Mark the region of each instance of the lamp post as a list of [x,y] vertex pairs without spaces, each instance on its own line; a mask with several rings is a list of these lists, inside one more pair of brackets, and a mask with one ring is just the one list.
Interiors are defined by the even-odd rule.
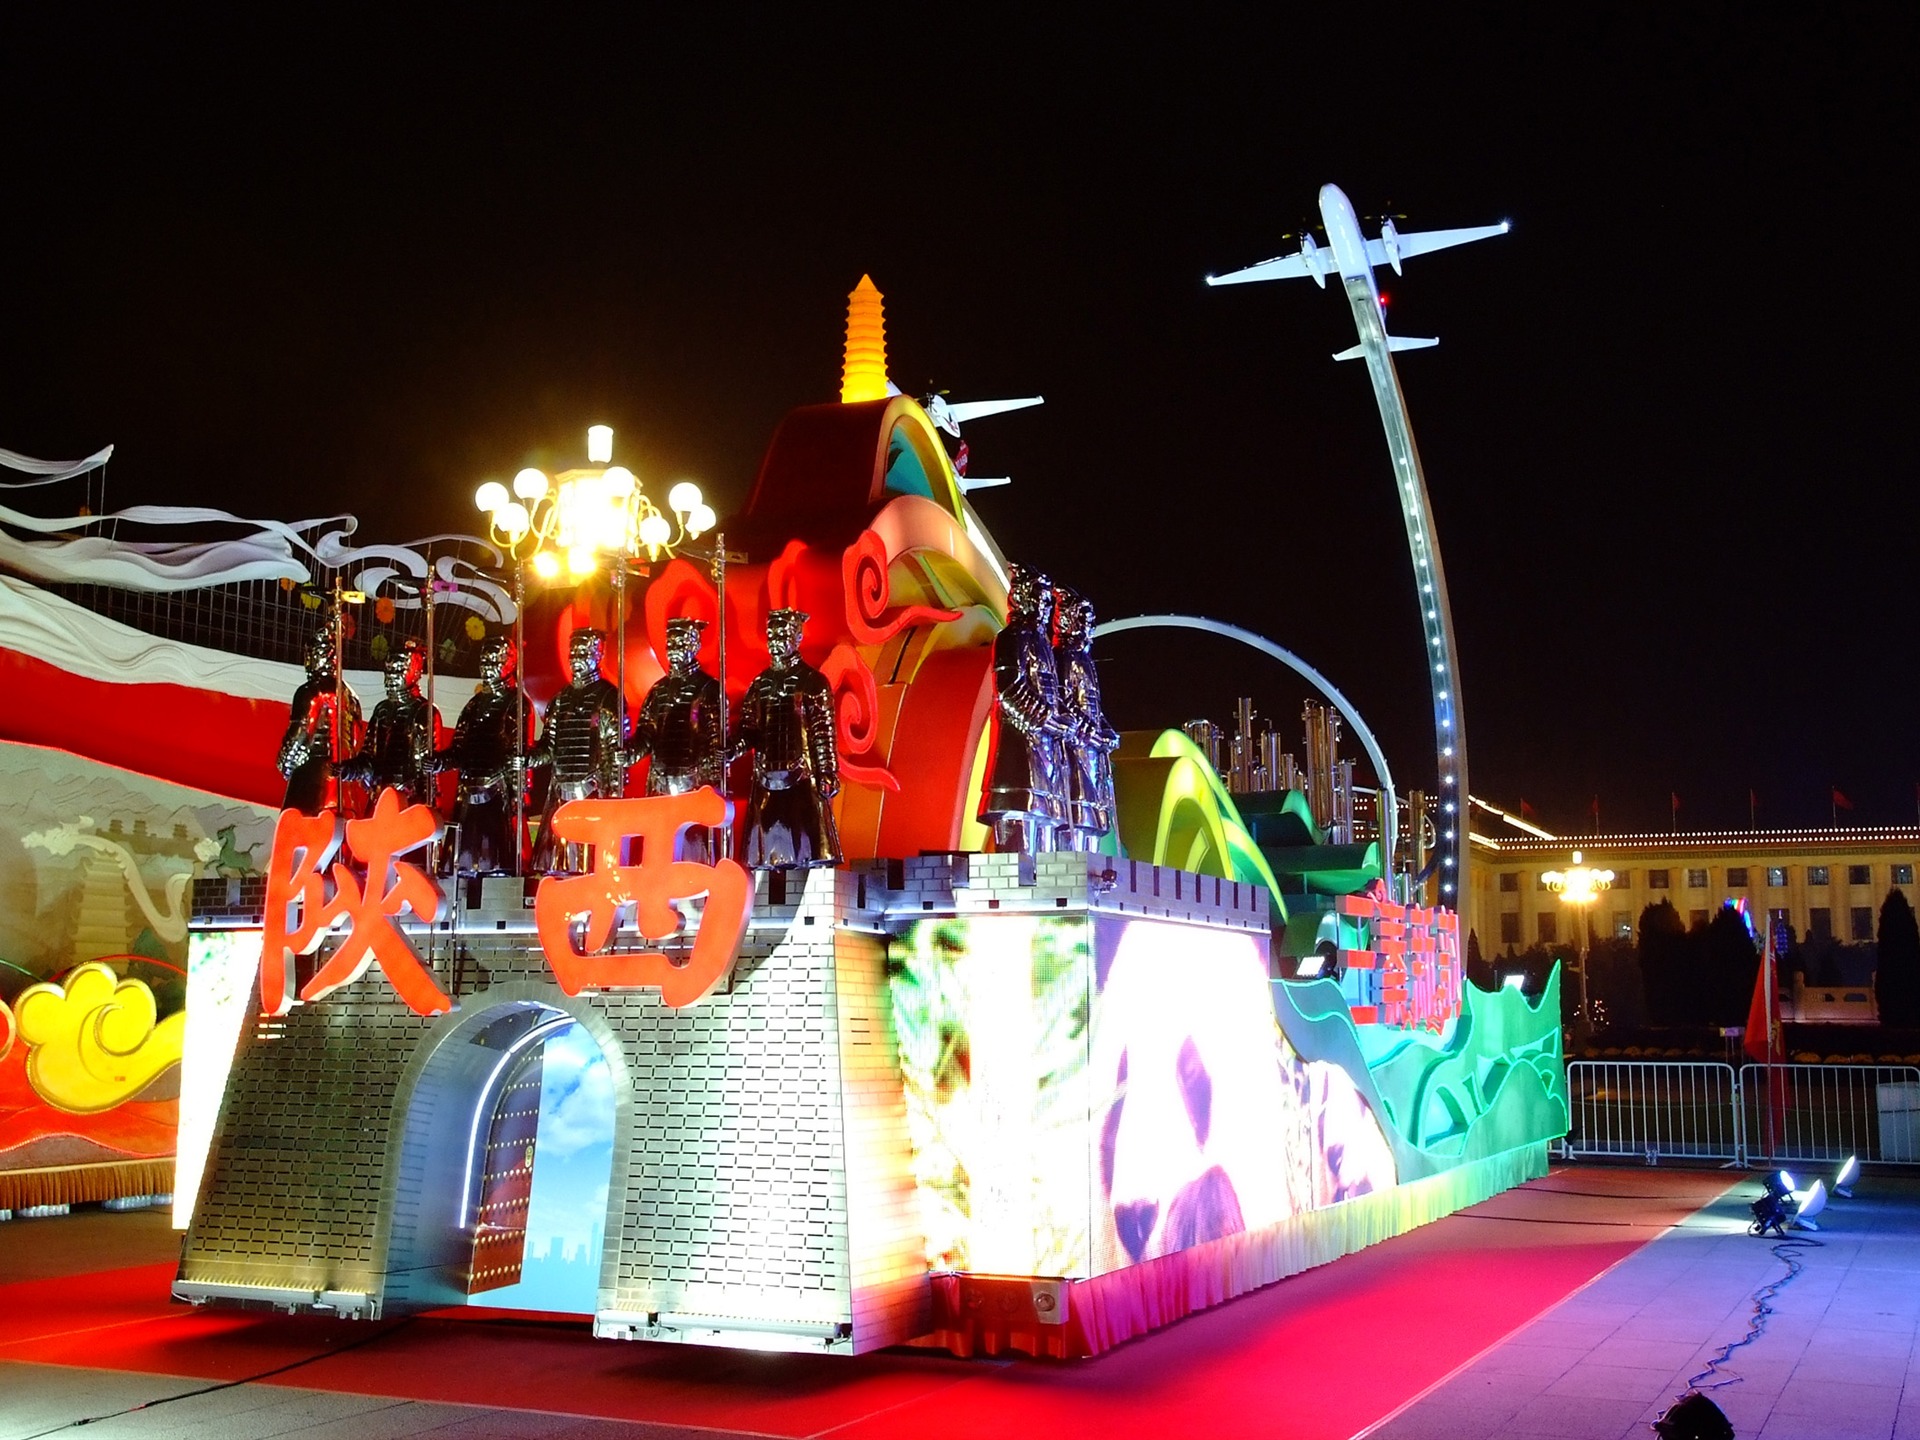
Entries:
[[1614,871],[1583,866],[1581,852],[1573,851],[1571,867],[1566,871],[1547,871],[1540,877],[1548,890],[1559,895],[1563,903],[1572,907],[1577,925],[1576,954],[1579,962],[1580,992],[1579,1018],[1582,1032],[1590,1030],[1591,1019],[1587,970],[1586,921],[1587,910],[1614,881]]
[[[588,464],[549,475],[534,466],[521,469],[514,477],[511,490],[496,480],[483,483],[475,495],[476,506],[489,517],[490,537],[515,563],[515,647],[524,671],[525,574],[530,565],[537,579],[552,580],[565,573],[581,581],[605,564],[610,566],[614,592],[618,713],[623,743],[626,731],[625,656],[625,591],[630,565],[643,551],[649,561],[676,554],[718,522],[696,483],[684,480],[670,487],[665,500],[672,519],[655,504],[631,469],[612,463],[613,430],[597,424],[587,429]],[[525,757],[524,688],[521,684],[515,741],[523,772]],[[721,645],[724,658],[724,546],[721,542],[716,580],[721,586]],[[524,827],[524,783],[516,799],[516,825]]]

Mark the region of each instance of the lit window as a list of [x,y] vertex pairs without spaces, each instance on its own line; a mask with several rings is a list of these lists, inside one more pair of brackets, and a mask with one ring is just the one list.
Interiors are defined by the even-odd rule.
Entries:
[[1633,934],[1633,920],[1630,910],[1614,910],[1613,915],[1613,933],[1618,938],[1631,940]]
[[1896,885],[1913,885],[1913,866],[1909,864],[1897,864],[1892,867],[1892,883]]
[[1686,873],[1686,884],[1688,889],[1705,889],[1708,882],[1707,870],[1703,868],[1687,868]]
[[1669,872],[1665,869],[1650,869],[1647,873],[1647,885],[1650,890],[1664,890],[1669,888]]
[[1830,884],[1829,867],[1823,866],[1808,866],[1808,885],[1824,885]]
[[1788,872],[1786,867],[1769,867],[1767,871],[1767,884],[1771,887],[1785,887],[1788,883]]

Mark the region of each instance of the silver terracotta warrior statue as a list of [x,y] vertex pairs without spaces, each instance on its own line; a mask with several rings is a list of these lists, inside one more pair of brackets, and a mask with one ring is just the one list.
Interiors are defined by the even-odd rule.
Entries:
[[989,765],[978,819],[992,828],[998,850],[1052,850],[1058,828],[1069,823],[1063,741],[1067,728],[1062,716],[1051,634],[1052,590],[1045,578],[1018,564],[1010,566],[1008,623],[995,639],[994,660],[998,695]]
[[649,758],[648,795],[683,794],[705,785],[721,787],[724,770],[721,742],[722,703],[718,681],[699,667],[699,652],[706,621],[683,617],[667,621],[668,671],[649,690],[634,723],[631,759]]
[[1059,685],[1061,714],[1067,728],[1063,744],[1067,778],[1068,822],[1060,831],[1061,849],[1093,850],[1114,825],[1114,798],[1111,756],[1120,738],[1104,717],[1091,643],[1094,615],[1091,603],[1067,587],[1055,589],[1055,662]]
[[548,787],[542,827],[535,858],[535,869],[572,873],[585,872],[589,859],[586,845],[553,842],[551,823],[554,812],[567,801],[598,796],[618,796],[624,793],[625,745],[617,687],[600,674],[603,637],[597,629],[574,631],[569,650],[571,681],[549,704],[543,729],[529,756],[529,769],[548,771]]
[[[679,795],[708,785],[724,791],[725,765],[722,751],[723,703],[718,681],[699,667],[699,652],[706,621],[692,618],[677,618],[666,621],[667,671],[649,690],[634,723],[629,762],[648,759],[647,795]],[[683,853],[678,857],[707,863],[712,853],[712,836],[701,827],[688,829]]]
[[417,640],[409,639],[390,653],[384,666],[386,696],[375,706],[358,753],[341,767],[342,776],[369,786],[371,799],[387,788],[395,788],[404,804],[433,804],[435,787],[434,756],[440,721],[418,689],[425,670],[425,654]]
[[838,865],[843,857],[831,803],[840,786],[832,691],[824,676],[799,658],[798,648],[807,614],[791,608],[771,611],[766,625],[770,666],[753,680],[742,701],[735,753],[754,752],[753,779],[745,820],[745,863],[752,868],[781,869]]
[[289,722],[277,758],[277,767],[288,781],[282,808],[313,814],[339,807],[338,762],[358,746],[361,718],[358,701],[336,674],[337,617],[328,619],[309,639],[305,659],[307,675],[291,702]]
[[512,640],[497,637],[484,645],[480,656],[481,684],[461,712],[450,745],[437,755],[436,768],[458,770],[457,808],[458,854],[449,846],[441,861],[447,873],[519,874],[525,851],[523,754],[521,744],[530,710],[519,690],[516,652]]

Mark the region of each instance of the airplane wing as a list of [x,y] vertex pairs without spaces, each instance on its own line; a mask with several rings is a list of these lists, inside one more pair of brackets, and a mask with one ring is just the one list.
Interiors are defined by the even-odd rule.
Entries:
[[1030,407],[1044,403],[1044,397],[1035,396],[1014,399],[966,402],[949,402],[947,408],[956,424],[963,424],[974,419]]
[[[1497,225],[1417,232],[1400,232],[1396,238],[1400,260],[1426,253],[1508,233],[1510,224],[1503,222]],[[1366,240],[1368,261],[1374,266],[1389,265],[1394,261],[1382,239]]]
[[1304,254],[1296,253],[1288,256],[1274,258],[1224,275],[1207,277],[1206,283],[1210,286],[1245,283],[1278,279],[1314,276],[1316,272]]

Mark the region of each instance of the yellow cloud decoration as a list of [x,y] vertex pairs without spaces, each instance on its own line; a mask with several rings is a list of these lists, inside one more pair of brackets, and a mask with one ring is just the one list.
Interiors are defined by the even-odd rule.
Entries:
[[20,1038],[28,1044],[27,1077],[34,1090],[50,1105],[72,1114],[93,1114],[108,1110],[136,1095],[182,1057],[185,1017],[183,1011],[157,1023],[153,992],[140,980],[119,978],[109,965],[92,962],[76,967],[65,984],[43,983],[26,988],[14,1001],[13,1012]]

